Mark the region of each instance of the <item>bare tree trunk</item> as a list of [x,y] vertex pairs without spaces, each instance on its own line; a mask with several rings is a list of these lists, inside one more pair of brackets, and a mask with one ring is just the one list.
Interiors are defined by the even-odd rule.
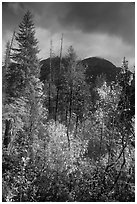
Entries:
[[[58,86],[60,82],[59,79],[61,72],[62,58],[62,53],[63,39],[63,35],[62,33],[61,42],[60,55],[60,62],[59,71],[58,84]],[[57,87],[57,91],[56,102],[55,115],[55,123],[57,121],[58,107],[59,93],[59,87]]]
[[69,123],[67,126],[67,132],[68,144],[69,150],[70,148],[70,144],[69,131]]
[[55,114],[55,123],[57,120],[58,108],[58,104],[59,92],[59,88],[57,88],[57,92],[56,101]]
[[78,120],[79,118],[77,114],[76,119],[76,123],[75,134],[75,138],[77,134],[78,124]]
[[102,144],[103,132],[103,127],[102,125],[101,130],[100,143],[100,154],[101,156]]
[[70,143],[69,132],[71,120],[72,108],[72,95],[73,91],[71,86],[70,94],[70,98],[68,99],[70,99],[69,104],[69,120],[67,126],[67,132],[68,144],[69,149],[70,147]]
[[63,35],[62,33],[61,42],[60,55],[60,72],[61,70],[62,58],[62,53],[63,41]]
[[9,120],[6,119],[5,124],[5,130],[4,139],[3,143],[6,148],[8,148],[8,146],[11,140],[11,136],[12,132],[11,133],[12,129],[12,122],[9,118]]
[[7,68],[10,62],[10,57],[13,43],[15,35],[15,30],[14,30],[11,41],[9,47],[9,49],[7,50],[5,62],[5,68],[7,72]]
[[66,125],[67,125],[67,121],[68,113],[68,107],[66,107],[65,116]]
[[3,68],[1,69],[4,69],[2,73],[3,80],[2,81],[3,85],[2,83],[2,89],[4,96],[3,98],[2,96],[2,103],[4,104],[6,100],[6,95],[7,85],[7,81],[6,76],[8,67],[10,63],[11,49],[12,49],[13,41],[15,36],[15,32],[14,30],[13,35],[11,40],[12,41],[7,43],[6,51],[5,64]]
[[100,143],[100,156],[101,154],[102,146],[102,142],[104,131],[104,103],[103,106],[103,111],[102,124],[101,130]]
[[49,116],[51,112],[51,77],[52,79],[51,73],[51,69],[52,55],[52,40],[50,43],[50,67],[49,80]]
[[73,91],[73,87],[71,87],[70,96],[69,110],[69,123],[70,125],[72,111],[72,99],[73,95],[72,97]]

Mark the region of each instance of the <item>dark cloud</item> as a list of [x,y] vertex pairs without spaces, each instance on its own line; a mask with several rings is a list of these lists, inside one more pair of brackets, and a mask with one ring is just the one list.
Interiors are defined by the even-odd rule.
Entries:
[[[58,32],[64,29],[70,30],[71,29],[80,30],[86,33],[97,32],[108,33],[112,35],[117,35],[125,40],[130,43],[134,44],[135,32],[134,27],[135,29],[135,8],[134,3],[130,3],[122,2],[124,3],[116,2],[74,2],[40,2],[42,3],[34,2],[25,2],[20,3],[14,2],[16,3],[3,3],[3,23],[9,26],[14,24],[10,22],[18,22],[19,16],[25,11],[29,9],[34,14],[35,18],[36,25],[51,30],[51,32]],[[8,21],[7,19],[8,16]]]
[[134,43],[134,37],[135,12],[134,4],[132,3],[118,3],[114,2],[108,3],[107,2],[103,3],[89,3],[91,2],[86,3],[80,2],[82,3],[69,3],[69,12],[63,17],[59,19],[62,26],[70,27],[81,30],[88,33],[91,32],[102,32],[120,36],[126,40],[130,42]]
[[29,10],[31,11],[34,17],[34,21],[35,21],[37,26],[40,26],[46,28],[53,28],[51,27],[56,25],[55,24],[61,16],[65,14],[64,12],[65,12],[66,3],[55,3],[49,2],[51,3],[35,2],[14,2],[10,3],[5,2],[2,4],[2,8],[3,26],[9,26],[9,28],[14,24],[15,24],[20,20],[18,19],[22,19],[23,16],[26,11]]
[[2,5],[2,29],[3,35],[5,34],[6,30],[8,30],[13,31],[16,27],[17,29],[18,24],[20,23],[25,12],[25,8],[23,3],[19,3],[17,2],[13,3],[9,3],[3,2]]
[[[130,61],[134,62],[135,32],[135,3],[117,2],[73,2],[12,2],[10,3],[2,3],[2,20],[3,42],[3,49],[8,39],[9,40],[11,38],[13,30],[18,28],[19,23],[22,21],[22,18],[27,10],[30,10],[34,17],[34,21],[36,28],[36,32],[38,39],[40,43],[40,49],[42,49],[43,56],[45,57],[45,53],[50,41],[52,36],[54,43],[58,48],[60,45],[60,38],[62,31],[64,34],[64,46],[72,44],[77,51],[80,57],[93,56],[102,56],[107,58],[119,63],[121,59],[126,55]],[[49,49],[47,52],[49,53]]]

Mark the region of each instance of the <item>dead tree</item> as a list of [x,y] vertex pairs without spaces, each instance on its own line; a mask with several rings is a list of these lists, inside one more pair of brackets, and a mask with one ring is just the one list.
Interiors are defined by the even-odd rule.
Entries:
[[52,41],[51,39],[50,46],[50,67],[49,80],[49,115],[51,111],[51,81],[52,77],[51,74],[51,70],[52,56]]
[[7,76],[6,76],[8,72],[8,68],[10,64],[11,53],[13,42],[15,36],[15,32],[14,30],[13,35],[11,41],[12,42],[8,41],[6,47],[6,52],[4,66],[2,68],[2,93],[3,91],[2,103],[5,104],[7,96]]
[[12,130],[12,120],[10,119],[6,119],[5,122],[5,130],[3,144],[5,147],[6,148],[8,148],[8,146],[11,140]]
[[58,108],[59,96],[59,87],[60,79],[59,81],[61,72],[62,60],[62,53],[63,39],[63,35],[62,33],[61,43],[60,54],[60,58],[59,71],[58,81],[57,90],[56,101],[55,114],[55,123],[57,119]]

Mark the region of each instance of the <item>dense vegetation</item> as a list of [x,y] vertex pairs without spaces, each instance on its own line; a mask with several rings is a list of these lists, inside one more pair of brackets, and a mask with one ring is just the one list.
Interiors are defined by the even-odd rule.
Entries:
[[38,51],[38,42],[35,36],[35,29],[32,18],[31,13],[27,12],[19,26],[19,30],[13,37],[15,38],[17,47],[13,47],[12,43],[7,42],[5,61],[3,68],[3,160],[2,168],[3,182],[3,201],[21,202],[56,201],[87,201],[91,202],[108,201],[135,201],[135,164],[134,160],[135,140],[134,130],[135,110],[135,74],[128,71],[128,63],[124,59],[122,67],[118,72],[114,71],[113,79],[106,80],[106,76],[98,74],[98,76],[94,74],[94,70],[99,70],[93,63],[94,69],[89,79],[89,67],[79,60],[72,46],[68,49],[68,53],[63,57],[61,52],[59,57],[53,56],[51,51],[51,57],[46,61],[45,69],[37,57]]

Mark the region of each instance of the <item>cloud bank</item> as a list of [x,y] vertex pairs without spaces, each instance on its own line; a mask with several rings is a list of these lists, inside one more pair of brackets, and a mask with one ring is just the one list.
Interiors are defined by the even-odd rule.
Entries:
[[7,33],[13,32],[14,28],[21,22],[23,16],[27,10],[30,10],[34,16],[34,20],[36,28],[36,34],[39,41],[39,46],[41,50],[40,55],[43,58],[49,56],[49,49],[50,39],[53,38],[53,46],[57,54],[59,49],[61,33],[64,33],[64,53],[69,45],[73,45],[76,50],[78,54],[81,58],[91,56],[98,56],[106,58],[111,61],[117,65],[121,62],[123,57],[126,56],[130,63],[130,64],[134,64],[135,40],[135,7],[134,3],[116,2],[74,2],[40,2],[42,3],[34,2],[16,2],[12,3],[3,3],[2,7],[3,11],[2,15],[3,29],[3,45],[7,39]]

